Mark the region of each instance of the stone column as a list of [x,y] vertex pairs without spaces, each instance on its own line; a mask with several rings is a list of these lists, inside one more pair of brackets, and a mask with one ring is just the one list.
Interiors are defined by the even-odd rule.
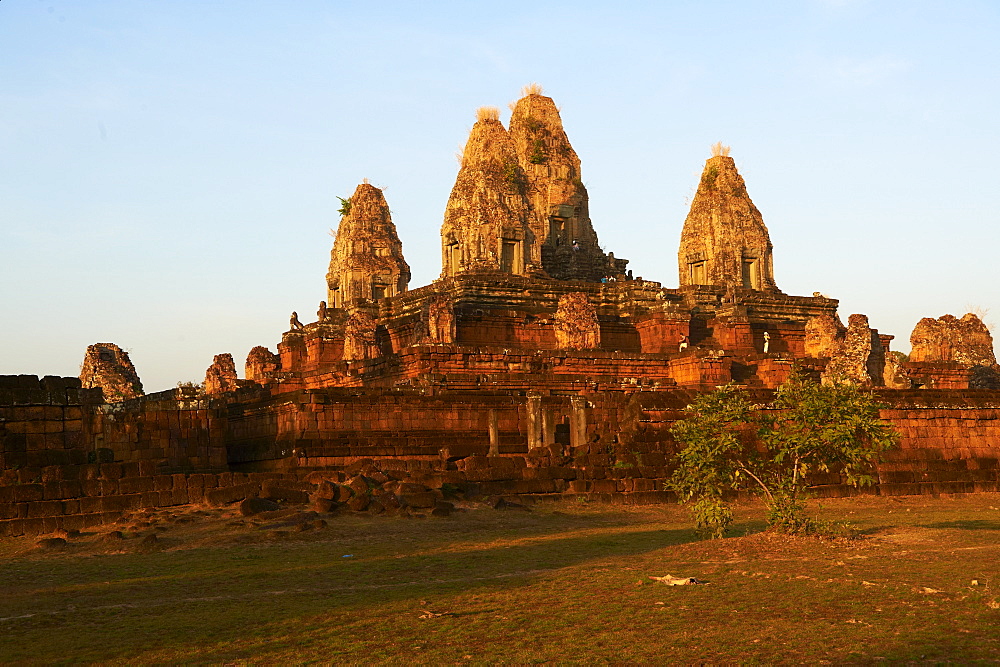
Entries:
[[489,452],[489,456],[496,457],[500,456],[499,445],[498,416],[495,409],[489,409],[488,416],[488,424],[490,444]]
[[528,393],[527,398],[527,438],[529,450],[543,446],[542,438],[543,418],[541,412],[541,394]]
[[550,446],[554,444],[555,440],[555,421],[551,409],[543,409],[541,414],[542,426],[542,446]]
[[585,397],[581,396],[570,397],[571,414],[570,415],[570,445],[573,447],[581,447],[587,443],[587,417],[586,413],[587,401]]

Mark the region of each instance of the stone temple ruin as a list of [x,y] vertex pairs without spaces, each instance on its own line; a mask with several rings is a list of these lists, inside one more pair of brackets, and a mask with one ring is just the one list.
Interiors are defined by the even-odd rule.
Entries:
[[[879,494],[1000,489],[1000,385],[990,332],[975,315],[922,320],[913,331],[910,359],[889,350],[893,338],[870,327],[867,316],[852,313],[844,326],[831,297],[787,295],[777,287],[770,235],[726,147],[713,147],[680,233],[677,288],[630,276],[627,261],[601,249],[579,163],[552,99],[529,87],[505,128],[494,108],[479,109],[443,216],[441,276],[430,285],[409,289],[410,270],[382,191],[365,182],[345,201],[326,276],[327,300],[319,304],[315,321],[294,314],[274,353],[262,345],[251,350],[240,380],[231,354],[216,355],[201,391],[188,387],[146,396],[126,354],[110,343],[91,346],[80,378],[0,377],[0,484],[40,487],[0,495],[0,533],[24,534],[55,526],[112,520],[126,509],[201,501],[224,502],[258,495],[311,498],[327,509],[354,493],[353,509],[387,511],[439,507],[446,485],[471,495],[546,498],[584,497],[619,502],[665,502],[675,445],[668,430],[695,393],[734,381],[763,400],[797,368],[823,382],[853,381],[880,391],[886,418],[900,430],[903,445],[879,466]],[[812,479],[817,494],[847,493],[836,472]],[[388,498],[382,477],[421,496]],[[368,475],[349,493],[350,475]]]

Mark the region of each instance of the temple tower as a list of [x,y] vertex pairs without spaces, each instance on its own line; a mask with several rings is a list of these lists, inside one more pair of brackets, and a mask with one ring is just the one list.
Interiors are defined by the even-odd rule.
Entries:
[[779,292],[773,277],[772,245],[761,215],[749,197],[743,180],[736,168],[734,160],[728,156],[729,148],[716,144],[713,148],[713,156],[707,161],[695,196],[683,227],[678,257],[680,286],[697,285],[712,285],[730,288],[742,288],[767,292]]
[[113,343],[96,343],[87,347],[80,374],[81,386],[86,389],[101,388],[106,402],[117,402],[138,397],[144,395],[142,384],[128,353]]
[[581,163],[564,130],[559,112],[551,98],[543,95],[540,85],[532,84],[524,88],[524,96],[514,105],[509,130],[519,165],[526,177],[526,191],[531,209],[530,225],[541,246],[542,267],[550,276],[560,279],[578,279],[599,281],[603,276],[623,273],[627,260],[610,261],[600,247],[589,216],[589,200],[587,191],[581,180]]
[[485,107],[477,110],[477,121],[472,129],[462,155],[462,163],[448,202],[441,231],[443,259],[442,278],[463,273],[499,273],[529,275],[541,275],[541,257],[538,243],[529,223],[530,209],[527,195],[527,180],[518,162],[510,135],[498,119],[496,107]]
[[390,211],[381,190],[365,182],[359,185],[353,195],[345,202],[342,216],[331,252],[331,259],[327,275],[328,303],[332,308],[347,308],[357,300],[376,300],[406,291],[411,271],[403,256],[402,246],[391,218]]

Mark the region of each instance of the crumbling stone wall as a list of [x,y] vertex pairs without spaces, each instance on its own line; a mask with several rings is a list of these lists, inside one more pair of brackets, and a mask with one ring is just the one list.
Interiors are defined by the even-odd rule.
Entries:
[[112,402],[122,401],[140,396],[144,393],[140,379],[127,353],[114,343],[98,343],[88,346],[81,369],[80,379],[84,388],[102,388],[105,400]]
[[887,342],[892,337],[880,336],[877,330],[870,328],[867,316],[862,314],[851,314],[843,341],[833,350],[833,354],[822,375],[823,382],[835,382],[841,379],[872,387],[885,387],[893,389],[909,389],[911,385],[908,375],[896,356],[889,353]]
[[47,376],[41,379],[32,375],[0,376],[0,470],[86,462],[92,407],[104,402],[100,389],[83,389],[80,378],[66,378]]
[[256,346],[250,350],[245,363],[245,379],[260,383],[266,381],[274,373],[280,370],[281,366],[281,360],[279,355],[270,352],[269,348],[262,346]]

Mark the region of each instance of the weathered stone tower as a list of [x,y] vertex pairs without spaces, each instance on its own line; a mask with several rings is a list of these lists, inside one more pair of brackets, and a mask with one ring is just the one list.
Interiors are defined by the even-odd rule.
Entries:
[[82,388],[99,388],[103,390],[104,399],[109,402],[116,402],[144,395],[142,384],[128,353],[113,343],[97,343],[87,347],[80,375]]
[[477,111],[477,119],[463,151],[462,164],[448,202],[441,231],[443,258],[442,278],[464,273],[499,273],[529,275],[540,275],[542,266],[539,244],[529,223],[530,208],[527,196],[528,181],[519,164],[511,137],[499,120],[496,108],[484,107]]
[[922,318],[911,332],[910,340],[912,349],[908,359],[913,362],[954,362],[968,367],[975,366],[984,366],[991,367],[996,365],[996,359],[993,347],[993,339],[987,326],[974,313],[967,313],[960,319],[948,314],[938,318]]
[[627,260],[610,261],[601,249],[589,216],[589,200],[587,191],[581,180],[581,164],[564,131],[559,113],[552,99],[542,95],[540,86],[532,85],[524,89],[524,95],[514,106],[509,133],[515,149],[518,162],[526,177],[526,191],[531,209],[530,226],[541,247],[542,266],[551,277],[561,279],[578,279],[598,281],[605,276],[623,273]]
[[410,269],[403,256],[402,246],[391,218],[390,211],[381,190],[365,182],[359,185],[353,195],[345,202],[345,213],[341,219],[331,253],[331,260],[327,277],[329,307],[345,309],[359,300],[373,301],[406,291],[410,276]]
[[772,247],[767,229],[760,213],[751,200],[733,159],[728,156],[728,148],[717,144],[713,149],[713,156],[707,161],[695,196],[683,228],[678,256],[679,266],[679,286],[712,285],[730,288],[742,288],[767,292],[779,292],[773,277]]

